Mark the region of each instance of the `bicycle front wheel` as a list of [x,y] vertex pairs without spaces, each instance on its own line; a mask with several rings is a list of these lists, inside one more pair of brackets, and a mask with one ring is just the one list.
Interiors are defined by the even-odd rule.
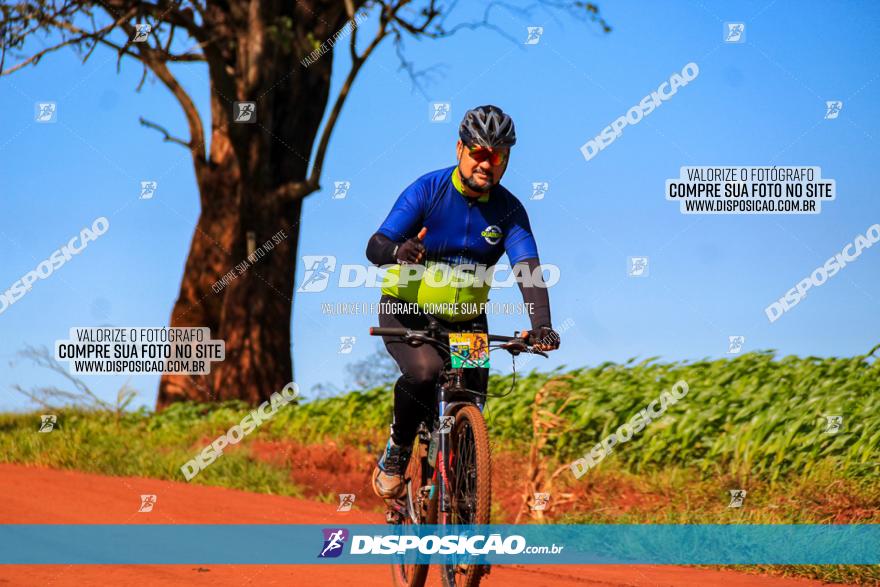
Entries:
[[[436,524],[436,498],[430,499],[430,482],[433,471],[428,462],[428,437],[421,438],[421,434],[417,434],[414,443],[412,455],[405,474],[406,491],[400,499],[400,508],[406,512],[401,523],[405,526],[419,524]],[[403,556],[392,565],[392,576],[395,587],[422,587],[425,583],[430,565],[415,564],[414,560]]]
[[[455,422],[450,436],[449,461],[451,510],[444,523],[457,525],[466,524],[488,524],[490,520],[491,498],[491,462],[488,433],[481,411],[474,405],[467,405],[460,408],[455,414]],[[441,576],[444,587],[478,587],[484,571],[483,565],[471,564],[466,560],[458,564],[441,566]]]

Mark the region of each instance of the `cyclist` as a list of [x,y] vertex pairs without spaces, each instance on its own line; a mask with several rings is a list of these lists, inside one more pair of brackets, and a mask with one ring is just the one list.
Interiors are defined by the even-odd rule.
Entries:
[[[437,286],[436,273],[451,270],[461,276],[473,267],[492,267],[506,252],[526,304],[531,304],[531,329],[521,333],[543,351],[559,348],[559,335],[552,329],[548,293],[541,274],[538,253],[526,211],[518,199],[499,183],[507,168],[511,146],[516,142],[513,120],[497,106],[485,105],[468,111],[461,122],[456,149],[458,164],[423,175],[402,192],[382,225],[369,241],[365,255],[378,266],[392,265],[382,291],[379,318],[380,327],[427,328],[429,318],[423,312],[410,312],[406,303],[433,304],[450,311],[433,312],[441,325],[459,330],[487,332],[486,316],[479,305],[487,300],[491,282]],[[435,383],[444,366],[444,356],[432,345],[411,346],[394,337],[383,337],[386,347],[402,371],[394,389],[394,405],[390,436],[373,474],[373,490],[382,498],[395,498],[403,492],[403,479],[419,422],[433,411]],[[468,388],[485,394],[488,384],[488,368],[468,369]],[[405,279],[415,269],[423,269],[420,279]]]

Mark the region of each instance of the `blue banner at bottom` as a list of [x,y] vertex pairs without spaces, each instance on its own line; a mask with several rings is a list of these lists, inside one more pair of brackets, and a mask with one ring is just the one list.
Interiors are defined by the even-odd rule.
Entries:
[[880,525],[545,525],[424,526],[348,525],[0,525],[0,564],[388,564],[399,562],[426,564],[678,564],[880,564]]

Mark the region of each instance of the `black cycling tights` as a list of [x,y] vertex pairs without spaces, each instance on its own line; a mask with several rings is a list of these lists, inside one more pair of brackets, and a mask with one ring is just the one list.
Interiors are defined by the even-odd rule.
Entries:
[[[397,445],[409,445],[413,442],[420,420],[433,416],[436,409],[435,383],[444,366],[444,360],[448,353],[426,343],[414,348],[396,337],[383,337],[387,349],[397,363],[402,373],[394,387],[394,411],[390,434]],[[391,296],[383,295],[379,323],[383,327],[403,327],[413,329],[425,329],[429,323],[426,315],[394,311],[393,304],[404,304]],[[466,388],[485,393],[488,386],[488,369],[478,368],[466,369]],[[442,327],[467,331],[477,327],[486,332],[487,318],[483,315],[473,320],[454,323],[439,321]]]

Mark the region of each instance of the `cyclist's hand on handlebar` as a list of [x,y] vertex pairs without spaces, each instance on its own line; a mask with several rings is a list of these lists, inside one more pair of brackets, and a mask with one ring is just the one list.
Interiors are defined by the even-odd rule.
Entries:
[[417,236],[411,238],[398,246],[396,253],[396,258],[399,263],[419,263],[424,257],[426,250],[422,242],[424,237],[427,232],[427,228],[423,227],[420,231]]
[[519,335],[536,349],[544,351],[558,349],[560,344],[560,337],[558,333],[549,326],[543,326],[533,331],[525,330]]

